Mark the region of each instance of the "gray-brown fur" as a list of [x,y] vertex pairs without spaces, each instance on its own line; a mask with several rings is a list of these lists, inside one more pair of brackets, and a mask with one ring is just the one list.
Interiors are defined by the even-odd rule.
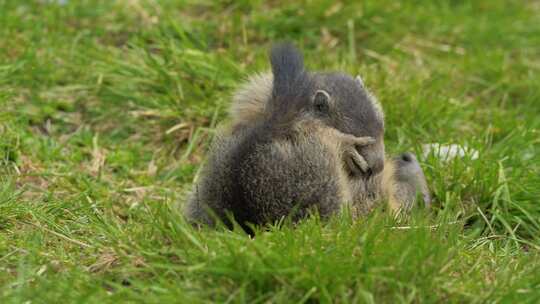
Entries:
[[254,78],[241,88],[235,96],[231,110],[233,121],[231,128],[218,135],[202,173],[200,181],[196,184],[186,207],[186,216],[193,222],[214,224],[214,217],[230,225],[227,213],[247,230],[247,223],[260,224],[273,222],[290,215],[293,220],[300,219],[313,210],[325,217],[338,211],[348,202],[362,212],[370,210],[378,199],[384,196],[381,185],[384,165],[383,116],[379,105],[359,81],[347,75],[338,73],[311,73],[304,70],[302,56],[291,46],[281,45],[274,49],[271,54],[272,74],[262,74]]
[[[186,216],[193,221],[213,225],[215,215],[227,225],[231,225],[226,213],[230,212],[238,223],[248,230],[246,223],[262,224],[275,221],[290,215],[293,220],[301,218],[312,209],[316,210],[324,217],[338,210],[342,202],[351,197],[336,177],[340,175],[340,158],[333,149],[329,149],[317,136],[306,136],[298,133],[294,142],[289,140],[264,142],[254,141],[252,137],[260,134],[237,130],[234,135],[222,134],[214,142],[211,154],[206,165],[201,173],[201,179],[196,185],[189,201]],[[291,211],[297,212],[291,215]]]

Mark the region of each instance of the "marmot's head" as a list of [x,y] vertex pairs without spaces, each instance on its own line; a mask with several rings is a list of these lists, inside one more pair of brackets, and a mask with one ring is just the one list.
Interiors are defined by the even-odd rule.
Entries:
[[395,170],[394,175],[398,185],[401,197],[410,198],[404,201],[406,204],[405,209],[409,209],[413,207],[412,204],[416,199],[417,194],[419,194],[423,200],[426,208],[429,208],[431,204],[431,197],[424,173],[419,162],[413,153],[406,152],[399,155],[394,158]]
[[337,129],[341,132],[359,137],[371,137],[377,140],[375,144],[358,147],[358,151],[368,163],[369,169],[364,173],[354,161],[349,165],[350,172],[354,175],[370,176],[381,172],[384,166],[384,144],[383,140],[384,128],[384,119],[382,109],[376,99],[368,92],[360,78],[355,78],[342,73],[313,73],[305,70],[302,56],[297,49],[287,43],[273,48],[271,54],[271,60],[273,79],[272,93],[269,102],[269,112],[276,120],[286,116],[294,119],[298,117],[308,117],[318,120],[326,126]]

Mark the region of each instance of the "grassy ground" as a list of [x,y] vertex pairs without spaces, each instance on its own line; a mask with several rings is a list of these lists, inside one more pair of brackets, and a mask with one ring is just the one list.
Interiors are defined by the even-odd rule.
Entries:
[[[360,4],[331,1],[282,2],[250,1],[0,1],[0,298],[2,303],[113,302],[120,300],[154,303],[166,301],[187,302],[469,302],[540,302],[540,25],[540,2],[534,1],[376,1]],[[266,54],[273,40],[290,39],[304,50],[307,64],[314,69],[344,70],[352,74],[360,73],[382,102],[387,114],[386,148],[392,153],[409,150],[419,152],[423,143],[462,143],[479,151],[479,157],[443,163],[433,155],[422,161],[435,198],[434,211],[415,213],[412,218],[398,223],[381,212],[354,224],[345,214],[323,224],[313,217],[297,227],[272,228],[251,239],[240,231],[195,231],[183,221],[179,209],[204,156],[216,125],[227,120],[226,110],[233,88],[249,73],[268,69]]]

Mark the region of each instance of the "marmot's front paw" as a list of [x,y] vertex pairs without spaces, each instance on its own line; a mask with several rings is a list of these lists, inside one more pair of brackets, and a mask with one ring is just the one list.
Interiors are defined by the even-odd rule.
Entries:
[[369,169],[369,166],[367,162],[354,147],[346,147],[344,153],[344,159],[347,166],[353,175],[359,175],[368,173]]
[[369,173],[370,169],[368,164],[364,157],[359,153],[359,147],[374,144],[375,140],[371,137],[356,137],[352,135],[340,133],[340,140],[343,148],[344,156],[344,160],[346,165],[350,172],[354,175],[365,175]]

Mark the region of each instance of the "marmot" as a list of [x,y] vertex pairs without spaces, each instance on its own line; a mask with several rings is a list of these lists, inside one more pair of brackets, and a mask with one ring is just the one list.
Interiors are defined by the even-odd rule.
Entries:
[[214,224],[216,217],[231,227],[230,216],[247,231],[251,231],[248,224],[260,224],[271,223],[289,215],[294,222],[315,210],[323,219],[340,210],[345,206],[351,207],[355,214],[364,214],[386,198],[392,211],[408,209],[413,205],[418,189],[423,193],[428,205],[429,197],[424,176],[414,155],[406,153],[392,160],[385,160],[383,135],[384,131],[384,117],[381,105],[365,87],[361,79],[341,73],[317,73],[307,71],[304,67],[302,55],[290,44],[281,44],[273,48],[270,55],[272,72],[254,76],[236,92],[230,111],[233,124],[218,134],[212,146],[209,158],[201,173],[201,178],[195,185],[187,204],[185,214],[190,221],[196,223]]

